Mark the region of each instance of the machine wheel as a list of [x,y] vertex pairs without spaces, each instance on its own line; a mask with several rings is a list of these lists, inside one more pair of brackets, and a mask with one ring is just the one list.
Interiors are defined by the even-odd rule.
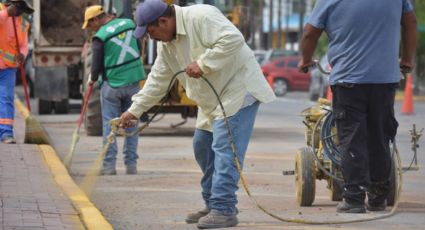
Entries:
[[314,154],[311,148],[306,147],[298,150],[296,154],[295,165],[295,177],[296,189],[297,203],[301,206],[311,206],[315,198],[315,178],[316,180],[314,158],[312,154]]
[[[95,83],[89,99],[84,118],[84,127],[86,132],[88,136],[102,136],[102,117],[101,110],[100,95],[99,84]],[[90,72],[91,67],[92,55],[91,44],[89,44],[87,48],[86,54],[84,58],[83,81],[83,94],[84,96],[87,89],[85,85],[88,79],[88,75]]]
[[39,114],[50,114],[52,111],[53,107],[52,102],[47,100],[39,99],[38,102],[38,110]]
[[273,89],[276,96],[284,96],[288,91],[288,84],[285,80],[281,79],[275,79],[273,83]]
[[64,99],[58,102],[54,102],[55,113],[58,114],[67,114],[69,111],[69,101],[68,99]]
[[390,191],[387,198],[387,205],[389,206],[393,206],[397,198],[398,181],[397,170],[397,163],[395,157],[393,157],[392,165],[390,175]]

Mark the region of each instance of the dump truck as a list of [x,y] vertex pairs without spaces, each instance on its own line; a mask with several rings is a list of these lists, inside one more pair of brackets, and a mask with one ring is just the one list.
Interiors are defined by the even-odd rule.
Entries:
[[29,75],[31,83],[33,83],[34,95],[38,100],[38,110],[39,114],[48,114],[54,112],[60,114],[66,114],[69,110],[69,99],[81,99],[80,86],[82,81],[81,72],[81,50],[85,40],[84,32],[81,28],[83,18],[82,17],[87,1],[81,0],[53,1],[55,0],[33,0],[33,6],[35,10],[33,17],[32,36],[33,47],[32,54],[32,62],[34,69],[34,73]]

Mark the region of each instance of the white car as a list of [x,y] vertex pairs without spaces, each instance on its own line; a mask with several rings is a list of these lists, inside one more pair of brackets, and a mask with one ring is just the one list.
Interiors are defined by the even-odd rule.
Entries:
[[291,56],[298,56],[298,53],[295,51],[280,49],[271,49],[269,50],[254,50],[254,54],[257,61],[261,66],[269,62],[270,61],[280,57]]
[[254,54],[257,61],[260,65],[262,65],[269,61],[270,56],[271,52],[270,50],[266,51],[268,50],[254,50]]

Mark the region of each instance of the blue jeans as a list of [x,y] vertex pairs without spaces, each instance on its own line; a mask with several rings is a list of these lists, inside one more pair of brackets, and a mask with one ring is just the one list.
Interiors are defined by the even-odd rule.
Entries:
[[[107,137],[111,131],[109,121],[114,118],[120,117],[120,115],[132,105],[131,96],[138,92],[140,88],[138,82],[124,87],[112,88],[107,82],[103,82],[101,89],[101,96],[102,118],[103,128],[102,132],[103,136],[103,145],[105,145],[107,141]],[[127,137],[125,137],[123,153],[124,155],[124,162],[127,167],[132,166],[136,166],[138,157],[137,153],[138,135]],[[111,143],[106,153],[103,163],[103,169],[115,169],[116,164],[117,146],[115,137],[114,143]],[[137,129],[135,127],[126,129],[126,132],[132,132]]]
[[[199,129],[195,130],[193,145],[195,157],[204,175],[201,180],[202,196],[208,208],[216,210],[225,215],[232,215],[236,214],[236,208],[237,200],[236,193],[240,176],[238,172],[227,131],[224,119],[213,121],[213,131],[211,132]],[[228,118],[230,129],[234,139],[236,151],[242,168],[250,137],[252,133],[254,123],[259,106],[259,101],[240,110],[234,115]]]
[[0,69],[0,141],[7,137],[13,137],[14,107],[14,92],[16,77],[16,68],[8,68],[6,69]]

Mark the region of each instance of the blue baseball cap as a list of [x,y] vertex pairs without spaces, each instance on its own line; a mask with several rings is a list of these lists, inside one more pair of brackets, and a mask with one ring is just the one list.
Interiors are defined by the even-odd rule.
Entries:
[[137,26],[135,30],[134,35],[136,38],[141,38],[146,32],[148,24],[153,22],[163,15],[163,14],[166,10],[168,5],[164,2],[161,0],[145,0],[144,2],[139,4],[137,7],[135,17],[136,22]]

